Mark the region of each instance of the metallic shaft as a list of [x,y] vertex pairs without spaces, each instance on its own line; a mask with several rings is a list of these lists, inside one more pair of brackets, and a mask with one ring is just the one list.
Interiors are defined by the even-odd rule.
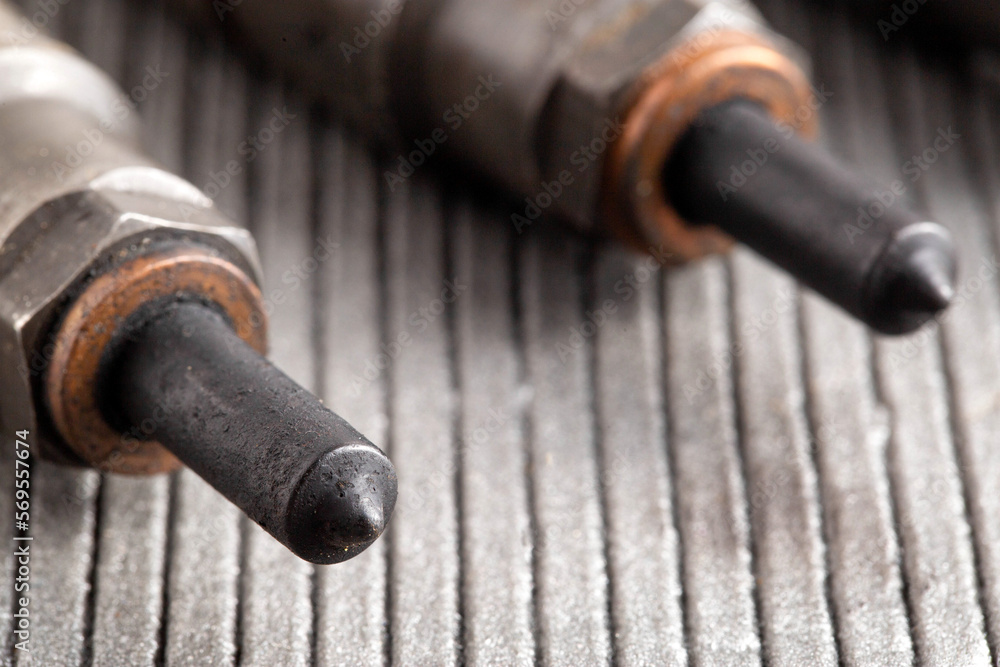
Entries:
[[[480,0],[241,0],[240,4],[172,0],[211,27],[221,26],[285,67],[336,114],[389,154],[382,180],[392,189],[440,155],[481,175],[515,195],[510,224],[520,231],[544,214],[553,214],[585,230],[620,231],[648,248],[662,245],[679,260],[705,253],[674,248],[673,239],[663,232],[657,206],[641,207],[632,200],[637,184],[631,175],[618,191],[611,173],[626,169],[633,156],[663,163],[669,146],[654,146],[646,135],[671,133],[629,119],[656,86],[667,83],[678,95],[661,103],[682,123],[689,109],[701,106],[701,86],[689,86],[683,70],[703,72],[717,91],[743,92],[752,89],[794,107],[808,102],[811,92],[799,66],[803,54],[770,31],[750,3],[701,0],[630,0],[487,2]],[[613,151],[629,124],[633,129],[628,152]]]
[[140,431],[157,440],[297,555],[313,563],[339,563],[362,552],[382,533],[396,500],[396,477],[391,463],[379,449],[240,339],[216,310],[201,303],[175,302],[137,313],[104,355],[99,399],[107,419],[126,434],[144,423],[153,427]]
[[[587,3],[551,0],[511,3],[458,0],[397,1],[371,0],[246,0],[228,9],[192,0],[174,0],[253,43],[285,65],[354,126],[391,151],[385,180],[390,189],[409,178],[423,163],[440,154],[471,167],[516,195],[510,221],[518,232],[553,213],[587,230],[613,232],[634,246],[678,264],[730,248],[733,238],[747,243],[881,333],[910,332],[949,303],[954,262],[946,232],[939,225],[925,224],[898,204],[881,216],[874,193],[866,193],[843,168],[789,135],[813,136],[822,90],[810,89],[803,54],[767,27],[749,3],[699,0],[596,0]],[[734,99],[753,102],[788,131],[777,134],[766,116],[742,124],[729,117],[727,135],[717,141],[704,123],[715,120],[711,108]],[[763,153],[772,163],[735,195],[722,200],[716,187],[764,141],[775,141],[779,154]],[[844,230],[869,206],[874,211],[855,237]]]
[[[267,325],[256,246],[248,232],[224,217],[201,191],[145,158],[138,144],[136,106],[106,75],[65,46],[49,39],[5,2],[0,1],[0,425],[37,435],[41,454],[48,459],[93,467],[107,473],[152,474],[173,471],[184,461],[295,553],[317,563],[339,562],[358,554],[379,536],[391,514],[396,492],[394,472],[385,455],[265,360]],[[167,75],[150,68],[148,80]],[[202,305],[176,305],[182,298]]]
[[680,141],[664,173],[664,182],[674,206],[691,222],[717,225],[878,331],[894,335],[912,331],[948,306],[954,293],[955,254],[947,229],[910,211],[895,193],[875,189],[844,168],[817,146],[799,139],[787,128],[780,127],[756,104],[735,100],[704,111]]

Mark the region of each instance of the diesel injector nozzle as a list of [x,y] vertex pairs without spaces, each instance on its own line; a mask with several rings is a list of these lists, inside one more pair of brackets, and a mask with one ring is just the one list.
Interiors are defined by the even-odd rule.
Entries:
[[132,115],[121,113],[123,96],[105,75],[64,46],[41,37],[20,40],[20,19],[8,5],[0,2],[0,269],[0,421],[5,429],[38,433],[44,456],[113,473],[148,474],[171,471],[184,462],[297,555],[316,563],[340,562],[360,553],[381,534],[396,502],[396,477],[392,464],[380,450],[265,359],[266,323],[255,244],[248,233],[222,217],[198,189],[155,166],[138,152]]
[[748,2],[696,0],[485,2],[481,0],[308,0],[217,2],[175,0],[214,23],[220,22],[283,63],[344,118],[379,145],[393,146],[385,179],[391,188],[426,160],[429,147],[475,169],[520,196],[521,203],[510,219],[519,231],[549,210],[585,229],[611,232],[676,264],[728,249],[734,239],[744,242],[876,330],[893,335],[914,330],[950,303],[956,262],[947,230],[896,205],[884,215],[864,215],[880,206],[875,189],[858,180],[806,140],[815,134],[819,106],[796,48],[768,29]]

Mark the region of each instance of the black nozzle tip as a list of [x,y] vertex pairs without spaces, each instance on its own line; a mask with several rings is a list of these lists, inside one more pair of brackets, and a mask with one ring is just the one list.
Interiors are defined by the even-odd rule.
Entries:
[[711,224],[730,234],[880,333],[898,335],[914,331],[948,307],[955,296],[956,253],[947,230],[911,211],[895,194],[882,192],[836,161],[820,147],[799,138],[780,125],[763,108],[748,99],[731,100],[702,111],[677,144],[663,174],[665,191],[680,215],[696,224]]
[[292,498],[287,525],[289,547],[301,558],[317,564],[339,563],[357,555],[369,547],[383,532],[393,511],[397,494],[397,477],[392,464],[382,451],[370,444],[356,444],[338,448],[324,455],[303,475]]
[[867,296],[870,324],[880,332],[892,335],[911,333],[949,307],[954,299],[957,268],[956,253],[950,235],[943,226],[931,222],[923,222],[904,228],[877,261],[872,271]]

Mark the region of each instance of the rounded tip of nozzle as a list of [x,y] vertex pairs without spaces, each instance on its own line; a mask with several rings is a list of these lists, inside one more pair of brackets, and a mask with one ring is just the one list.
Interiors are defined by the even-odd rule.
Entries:
[[912,332],[949,307],[954,299],[957,264],[954,246],[946,229],[935,223],[920,223],[904,229],[878,261],[873,271],[869,291],[869,308],[872,326],[883,333],[895,335]]
[[889,298],[903,310],[934,313],[940,312],[949,306],[954,296],[954,286],[947,272],[946,261],[936,253],[921,251],[911,257],[904,270],[890,286]]
[[325,454],[304,475],[293,498],[287,528],[290,548],[303,559],[318,564],[338,563],[354,557],[370,546],[383,532],[393,511],[397,493],[397,478],[391,462],[379,449],[368,443],[342,447]]

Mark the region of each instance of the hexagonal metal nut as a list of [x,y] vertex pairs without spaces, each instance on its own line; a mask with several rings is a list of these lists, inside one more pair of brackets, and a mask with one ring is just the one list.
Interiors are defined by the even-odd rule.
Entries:
[[604,159],[610,145],[624,133],[625,114],[642,81],[655,75],[655,70],[665,59],[694,58],[719,35],[734,30],[764,35],[784,48],[786,41],[770,32],[757,12],[749,3],[737,0],[727,2],[698,0],[658,0],[647,3],[615,3],[615,13],[596,24],[565,64],[561,79],[548,104],[544,124],[535,135],[539,137],[538,155],[546,181],[557,181],[568,172],[573,181],[559,199],[558,206],[563,214],[588,229],[598,225]]
[[44,416],[42,381],[54,350],[51,335],[63,309],[75,299],[90,278],[165,240],[195,243],[208,246],[233,263],[259,284],[260,270],[255,243],[248,232],[227,220],[211,205],[211,201],[186,182],[158,169],[139,167],[114,170],[91,182],[89,188],[60,196],[45,203],[19,223],[0,248],[0,388],[0,422],[6,433],[27,430],[37,437],[43,456],[67,462],[76,462]]

